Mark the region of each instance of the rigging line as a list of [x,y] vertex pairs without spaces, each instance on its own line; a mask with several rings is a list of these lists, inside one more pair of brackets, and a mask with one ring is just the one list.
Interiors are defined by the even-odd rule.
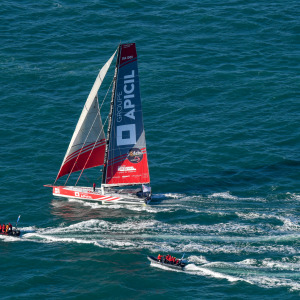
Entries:
[[112,83],[113,83],[114,79],[113,78],[108,89],[107,90],[106,94],[103,100],[99,109],[100,111],[107,97],[109,91],[110,91]]
[[[104,130],[104,127],[108,119],[108,116],[107,116],[105,121],[100,132],[89,155],[81,172],[80,175],[79,175],[75,185],[76,186],[81,177],[84,170],[89,160],[98,140],[101,134]],[[102,102],[100,108],[99,105],[98,99],[97,97],[98,108],[98,112],[94,120],[93,125],[99,113],[101,119],[100,111],[104,103],[110,89],[113,82],[113,80],[112,80],[105,96]],[[91,127],[92,128],[93,124]]]
[[[80,150],[69,174],[65,182],[64,186],[66,185],[72,172],[74,168],[77,163],[79,157],[85,145],[90,133],[95,122],[99,114],[101,120],[100,110],[99,105],[98,98],[97,96],[98,111],[91,126],[87,136]],[[99,134],[94,144],[93,148],[91,152],[92,153],[97,142],[100,136],[104,129],[104,127],[102,124],[102,129]],[[102,107],[104,103],[107,96],[109,90],[110,90],[112,82],[111,83],[103,100],[101,106]],[[81,172],[77,181],[76,182],[75,187],[78,182],[82,173],[83,172]],[[84,169],[87,163],[87,161],[84,166]],[[104,126],[106,122],[107,121],[105,121]]]
[[[94,149],[96,145],[96,141],[93,146],[92,150],[91,150],[89,155],[82,170],[81,171],[81,172],[75,184],[75,186],[76,186],[86,166],[89,160]],[[105,121],[103,127],[102,125],[102,129],[99,134],[96,140],[97,141],[99,138],[101,134],[104,130],[104,125],[106,124],[108,117],[108,115]],[[98,113],[100,116],[100,109],[99,109],[97,115],[98,117]],[[99,107],[99,103],[98,102],[98,107]],[[96,119],[97,118],[95,118],[94,123]],[[98,99],[96,100],[98,101]]]
[[88,183],[91,185],[91,181],[89,179],[86,175],[87,174],[83,174]]
[[[79,153],[78,153],[77,157],[67,178],[64,185],[66,185],[67,181],[68,181],[71,174],[72,173],[75,166],[76,165],[79,158],[81,154],[89,136],[96,120],[99,114],[99,109],[98,111],[91,126],[89,131],[81,148]],[[96,99],[98,106],[99,108],[98,99],[99,98],[96,98],[97,100]],[[98,137],[94,144],[94,148],[96,143],[98,139]],[[100,133],[102,132],[101,130]]]

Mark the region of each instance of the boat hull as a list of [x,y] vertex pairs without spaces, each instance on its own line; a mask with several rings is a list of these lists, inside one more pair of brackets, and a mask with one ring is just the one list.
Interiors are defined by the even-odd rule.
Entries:
[[15,230],[15,229],[11,231],[6,233],[5,231],[5,233],[1,232],[0,231],[0,235],[11,236],[20,236],[20,231],[19,230]]
[[166,263],[158,261],[158,259],[152,256],[147,256],[148,260],[152,263],[157,265],[164,266],[171,269],[182,270],[184,270],[185,266],[189,263],[181,263],[177,265],[176,264]]
[[102,194],[101,189],[97,188],[94,192],[93,189],[89,187],[85,187],[63,186],[51,186],[53,189],[53,195],[58,197],[62,197],[76,199],[92,201],[96,201],[105,204],[121,203],[126,204],[140,204],[149,203],[150,201],[145,202],[145,200],[136,196],[124,195],[125,196],[115,193],[108,193]]

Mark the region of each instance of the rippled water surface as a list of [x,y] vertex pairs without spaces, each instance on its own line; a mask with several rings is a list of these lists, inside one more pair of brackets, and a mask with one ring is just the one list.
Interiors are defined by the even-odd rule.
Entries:
[[[300,295],[300,219],[299,210],[300,196],[299,67],[300,63],[299,38],[299,1],[170,1],[66,1],[31,2],[4,1],[1,6],[0,97],[0,152],[1,222],[14,222],[20,213],[21,238],[0,237],[0,248],[3,258],[0,265],[1,299],[279,299],[297,299]],[[42,186],[54,181],[84,103],[98,71],[121,42],[136,42],[151,180],[154,198],[150,206],[103,205],[71,199],[54,199],[50,190]],[[180,257],[184,254],[190,262],[185,271],[169,270],[149,264],[145,255],[168,253]],[[89,185],[100,176],[97,170],[89,173],[81,179],[81,185]],[[111,69],[107,76],[111,78],[114,73]],[[102,111],[106,115],[109,103]],[[99,97],[106,96],[103,88]],[[104,88],[111,83],[107,78]]]

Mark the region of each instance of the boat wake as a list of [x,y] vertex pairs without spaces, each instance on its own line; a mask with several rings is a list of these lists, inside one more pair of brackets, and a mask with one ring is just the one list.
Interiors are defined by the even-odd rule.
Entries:
[[[280,273],[275,271],[299,271],[300,263],[300,257],[296,256],[291,259],[287,258],[284,258],[278,261],[275,261],[271,259],[263,259],[262,261],[249,259],[239,262],[223,262],[219,261],[213,262],[209,262],[202,256],[199,257],[195,256],[190,256],[189,261],[195,262],[188,265],[185,269],[187,273],[195,275],[207,276],[219,279],[225,279],[231,282],[241,281],[250,284],[259,286],[263,288],[274,288],[283,287],[287,288],[291,291],[300,291],[300,284],[295,280],[286,278],[287,273]],[[204,262],[200,266],[197,262]]]
[[[180,257],[184,251],[190,263],[184,270],[186,274],[202,276],[237,283],[241,282],[266,288],[272,288],[283,287],[295,292],[300,290],[299,282],[300,260],[298,239],[300,227],[300,220],[297,214],[293,211],[298,206],[291,205],[291,209],[277,210],[273,207],[265,206],[265,202],[261,201],[257,209],[244,209],[244,200],[248,203],[249,199],[244,198],[237,200],[226,193],[219,193],[205,199],[201,196],[191,196],[183,195],[167,198],[158,205],[137,206],[125,205],[103,205],[93,202],[71,199],[67,201],[52,201],[52,213],[66,221],[54,227],[39,228],[35,226],[19,228],[21,232],[21,238],[7,237],[0,237],[4,242],[22,242],[78,244],[88,245],[99,248],[117,251],[129,252],[136,251],[142,255],[146,253],[154,255],[158,253],[168,253]],[[169,270],[171,269],[157,264],[152,266]],[[182,272],[180,269],[171,271]]]
[[[194,263],[190,263],[182,270],[172,269],[160,264],[151,263],[150,265],[167,271],[178,272],[183,272],[191,275],[195,275],[215,278],[216,279],[224,279],[232,283],[241,282],[259,286],[263,288],[274,288],[283,287],[287,288],[291,291],[300,291],[300,284],[294,280],[285,278],[285,276],[279,277],[275,275],[272,276],[272,270],[274,273],[274,266],[278,268],[278,264],[267,260],[269,263],[265,264],[270,268],[265,268],[255,267],[256,270],[251,272],[251,268],[238,268],[239,265],[243,265],[245,262],[241,263],[214,262],[208,263],[204,257],[198,257],[194,256],[187,259],[191,261],[205,262],[201,265]],[[279,264],[280,268],[287,269],[286,265]],[[294,270],[295,266],[290,266],[288,269],[292,268]],[[300,268],[298,262],[296,269]]]

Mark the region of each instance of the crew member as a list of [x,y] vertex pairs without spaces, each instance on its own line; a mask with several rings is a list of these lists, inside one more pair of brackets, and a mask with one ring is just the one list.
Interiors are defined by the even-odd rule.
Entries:
[[171,262],[171,255],[168,254],[166,258],[168,264],[169,263]]
[[96,185],[97,184],[93,183],[93,192],[95,192]]
[[9,232],[13,231],[12,230],[12,226],[10,222],[9,224]]
[[2,227],[2,232],[5,233],[5,224],[3,224]]
[[160,261],[162,260],[162,255],[159,254],[157,258],[159,262]]
[[7,223],[6,228],[6,233],[8,233],[9,229],[9,225]]

